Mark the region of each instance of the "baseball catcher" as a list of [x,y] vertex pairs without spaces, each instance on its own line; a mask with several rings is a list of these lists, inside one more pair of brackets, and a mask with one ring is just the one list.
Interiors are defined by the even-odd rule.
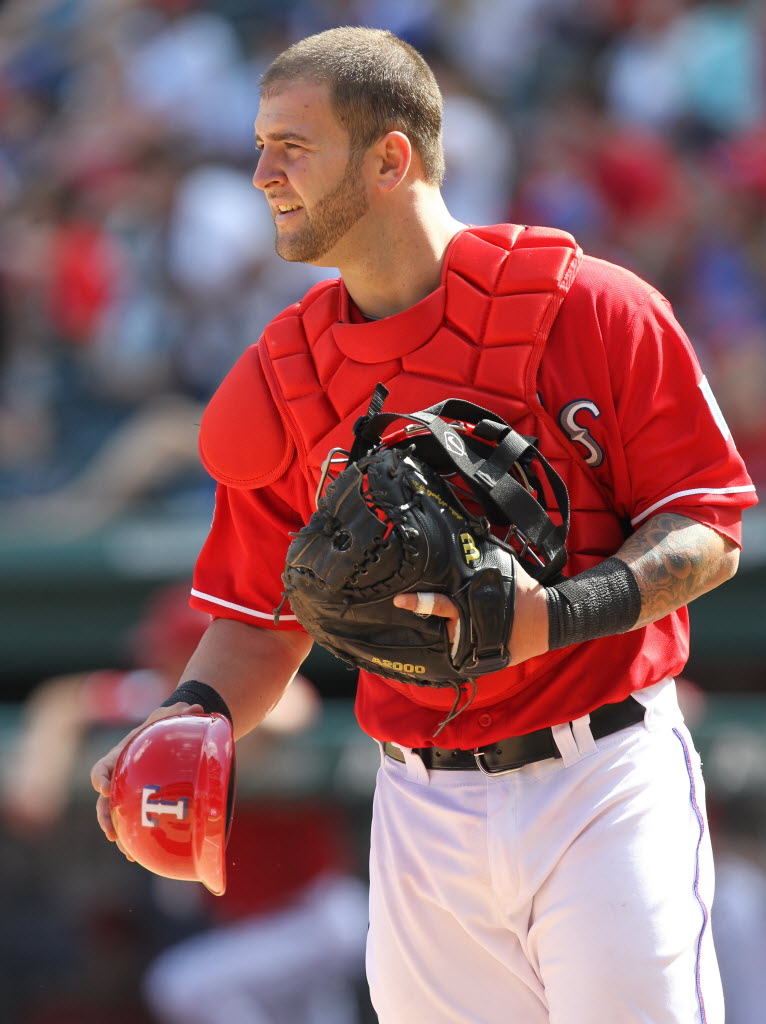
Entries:
[[[516,559],[522,559],[528,572],[544,583],[557,579],[566,561],[565,543],[569,521],[568,495],[561,479],[534,446],[533,439],[520,435],[493,413],[464,400],[450,399],[424,410],[407,414],[381,412],[387,389],[377,385],[367,415],[356,422],[351,452],[333,449],[327,457],[317,493],[317,510],[289,546],[283,578],[285,596],[298,620],[315,641],[346,662],[384,676],[424,686],[454,687],[457,701],[444,724],[456,714],[464,684],[474,695],[477,678],[507,667],[512,656],[508,644],[513,621]],[[391,602],[395,595],[408,592],[442,593],[452,598],[459,615],[452,637],[443,618],[401,610]],[[541,466],[563,520],[557,526],[549,516],[536,466]],[[405,429],[383,436],[383,431],[397,418],[411,421]],[[344,460],[347,466],[325,487],[333,464]],[[502,540],[491,528],[504,530]]]

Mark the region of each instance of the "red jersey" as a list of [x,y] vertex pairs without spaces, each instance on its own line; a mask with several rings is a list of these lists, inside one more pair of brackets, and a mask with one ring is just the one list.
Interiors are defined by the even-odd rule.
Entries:
[[[635,527],[659,512],[677,512],[710,526],[739,544],[741,509],[756,503],[755,491],[689,343],[665,299],[628,270],[586,256],[551,325],[535,382],[538,404],[580,454],[616,517]],[[438,745],[468,748],[578,717],[598,707],[681,671],[688,657],[688,617],[685,609],[641,630],[569,647],[552,671],[536,677],[531,685],[494,703],[469,707],[433,738],[443,714],[425,699],[424,688],[396,686],[367,672],[360,672],[356,704],[358,722],[372,736],[410,746]],[[294,457],[267,486],[251,489],[220,484],[212,529],[196,566],[192,604],[211,613],[274,629],[273,610],[281,600],[281,577],[290,532],[301,528],[313,511],[314,480],[308,480],[304,461]],[[410,310],[374,325],[388,325],[390,338],[411,338]],[[381,348],[380,378],[390,382],[392,349]],[[569,572],[580,572],[587,564],[587,552],[581,552]],[[278,629],[300,629],[294,617],[282,616]],[[486,395],[477,389],[473,400],[486,405]],[[519,385],[508,370],[508,390]],[[470,397],[470,387],[462,383],[460,397]],[[367,350],[362,361],[369,364],[373,356]]]

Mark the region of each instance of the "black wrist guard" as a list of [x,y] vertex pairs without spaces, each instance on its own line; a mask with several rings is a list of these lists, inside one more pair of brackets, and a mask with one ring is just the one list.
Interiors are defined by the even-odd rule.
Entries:
[[626,563],[612,556],[590,569],[547,589],[549,632],[549,649],[553,650],[597,638],[609,636],[628,631],[637,622],[641,609],[641,595],[636,578]]
[[160,706],[167,707],[180,702],[201,705],[207,714],[218,713],[222,714],[233,724],[232,715],[225,701],[215,689],[207,684],[196,680],[188,680],[181,683],[176,689]]

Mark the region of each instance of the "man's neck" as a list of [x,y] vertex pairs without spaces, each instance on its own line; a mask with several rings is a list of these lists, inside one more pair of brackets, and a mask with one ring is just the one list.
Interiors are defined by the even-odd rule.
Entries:
[[379,319],[394,315],[416,304],[439,286],[444,255],[452,239],[465,225],[453,219],[438,195],[438,201],[412,204],[401,218],[388,218],[375,232],[375,245],[367,247],[360,257],[339,266],[345,285],[355,305],[368,318]]

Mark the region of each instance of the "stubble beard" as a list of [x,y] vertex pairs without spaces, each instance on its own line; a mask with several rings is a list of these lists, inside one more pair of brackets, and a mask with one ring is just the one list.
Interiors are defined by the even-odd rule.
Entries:
[[301,230],[282,237],[277,229],[275,244],[278,255],[288,262],[315,263],[327,254],[337,243],[369,210],[369,200],[363,189],[360,173],[361,159],[351,155],[341,179],[335,187],[317,203],[311,215],[304,208],[304,213],[307,223]]

